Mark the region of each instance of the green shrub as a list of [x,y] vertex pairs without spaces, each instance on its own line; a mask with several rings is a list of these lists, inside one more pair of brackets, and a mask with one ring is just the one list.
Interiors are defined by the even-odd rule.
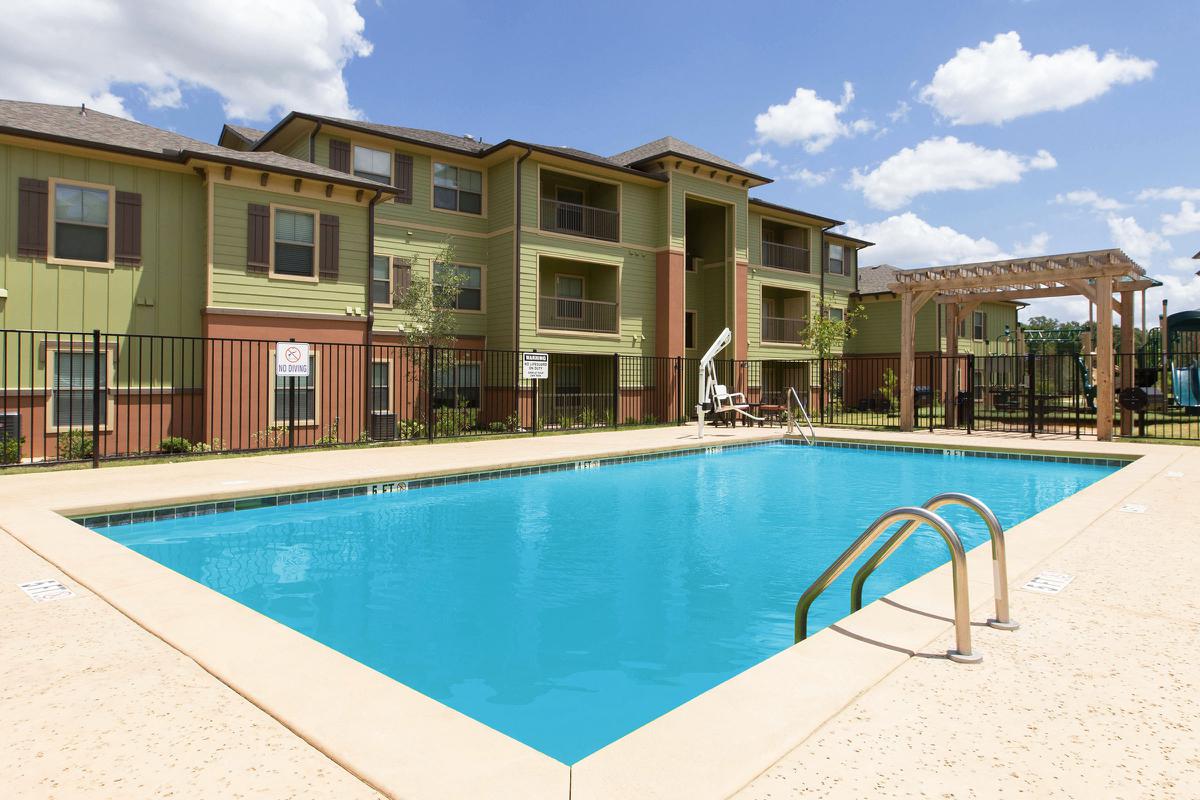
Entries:
[[518,432],[520,429],[520,416],[515,412],[505,419],[504,424],[507,431],[512,432]]
[[425,427],[423,423],[417,420],[401,420],[396,424],[397,432],[397,438],[402,439],[416,439],[425,437]]
[[21,456],[21,448],[25,441],[24,437],[16,437],[7,434],[0,438],[0,463],[7,464],[19,463]]
[[457,407],[442,407],[435,410],[435,417],[434,432],[436,437],[451,437],[458,436],[475,427],[479,411],[462,403]]
[[264,430],[253,434],[253,438],[257,446],[263,448],[277,448],[287,446],[289,437],[288,434],[288,426],[285,424],[277,424],[271,426]]
[[625,419],[623,424],[627,426],[635,426],[639,424],[638,418],[631,416],[627,416]]
[[93,457],[93,444],[90,431],[76,430],[72,430],[59,433],[57,446],[59,458],[63,460],[85,460]]
[[319,446],[330,446],[340,444],[338,420],[336,420],[326,429],[325,434],[318,439],[316,443]]
[[488,424],[488,431],[495,433],[502,433],[507,431],[506,423],[502,421],[494,421]]
[[658,424],[658,418],[653,414],[647,414],[642,418],[642,423],[648,425],[653,425]]
[[167,437],[160,441],[159,445],[159,449],[162,453],[171,454],[188,453],[194,451],[194,446],[189,440],[183,437]]
[[597,415],[594,409],[587,407],[582,410],[577,421],[579,426],[584,427],[594,427],[597,423]]

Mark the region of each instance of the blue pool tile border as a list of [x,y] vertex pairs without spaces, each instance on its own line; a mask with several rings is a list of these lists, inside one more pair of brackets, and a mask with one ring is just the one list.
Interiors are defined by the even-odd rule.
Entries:
[[818,440],[810,444],[799,439],[783,439],[734,443],[667,450],[620,456],[612,456],[402,480],[361,484],[344,487],[285,493],[73,517],[72,521],[92,529],[98,529],[127,524],[177,519],[235,511],[289,505],[333,499],[399,492],[441,486],[566,471],[578,471],[608,466],[673,458],[715,455],[729,451],[768,446],[811,446],[960,457],[987,458],[1080,464],[1119,468],[1129,464],[1135,458],[1109,458],[983,450],[961,449],[834,440]]

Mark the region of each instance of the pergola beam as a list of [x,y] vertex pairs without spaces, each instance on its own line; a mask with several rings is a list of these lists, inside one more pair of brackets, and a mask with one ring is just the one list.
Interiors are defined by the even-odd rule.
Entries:
[[[968,302],[994,302],[1081,295],[1077,288],[1068,285],[1058,286],[1051,286],[951,294],[939,294],[935,301],[939,304],[958,304]],[[1118,292],[1140,291],[1158,286],[1156,281],[1147,278],[1128,281],[1116,282],[1114,287]],[[1090,291],[1084,295],[1090,299],[1092,295]],[[1084,285],[1090,288],[1090,284],[1083,282]]]
[[888,286],[893,293],[918,292],[932,289],[941,292],[965,289],[970,290],[988,289],[1007,290],[1019,289],[1032,284],[1048,284],[1063,283],[1069,280],[1090,280],[1105,277],[1111,278],[1132,275],[1141,276],[1140,268],[1131,263],[1094,267],[1085,265],[1052,269],[994,271],[984,274],[957,274],[949,273],[944,277],[934,274],[911,277],[906,276]]

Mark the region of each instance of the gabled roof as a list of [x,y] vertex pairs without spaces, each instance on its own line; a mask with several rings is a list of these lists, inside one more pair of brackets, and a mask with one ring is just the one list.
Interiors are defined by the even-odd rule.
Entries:
[[751,172],[739,165],[680,139],[667,136],[611,156],[611,161],[625,166],[634,167],[664,156],[677,156],[749,177],[764,182],[772,182],[769,178]]
[[82,107],[0,100],[0,132],[61,143],[179,163],[197,159],[213,161],[374,190],[393,188],[273,152],[244,152],[192,139],[176,133]]
[[390,125],[379,123],[292,111],[258,140],[256,148],[261,148],[280,131],[294,120],[299,119],[329,124],[344,128],[423,145],[470,155],[477,155],[488,149],[488,145],[477,139],[430,130]]
[[860,295],[877,294],[885,294],[890,293],[888,286],[895,281],[895,276],[901,269],[887,263],[858,269],[858,287],[856,293]]
[[265,132],[261,130],[245,126],[232,125],[227,123],[223,128],[217,144],[226,147],[242,150],[251,149],[256,142],[261,139]]
[[844,224],[844,221],[834,219],[798,209],[766,201],[759,198],[750,197],[748,201],[751,205],[759,206],[765,208],[786,213],[800,215],[813,219],[825,222],[830,227],[838,226]]

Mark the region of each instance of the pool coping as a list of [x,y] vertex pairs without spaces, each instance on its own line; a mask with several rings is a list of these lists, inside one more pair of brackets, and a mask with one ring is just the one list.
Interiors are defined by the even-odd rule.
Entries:
[[[68,495],[7,506],[0,513],[0,526],[136,622],[182,652],[371,786],[391,796],[432,797],[467,794],[501,797],[727,797],[787,753],[828,718],[946,630],[948,568],[937,568],[866,608],[806,641],[758,664],[569,767],[522,744],[60,515],[66,513],[96,513],[104,504]],[[1125,468],[1010,530],[1010,577],[1077,534],[1112,505],[1120,490],[1149,479],[1179,447],[1155,445],[1070,447],[1068,458],[1090,454],[1138,458]],[[1005,444],[948,448],[872,431],[838,437],[837,441],[930,449],[1013,450]],[[970,552],[973,597],[987,598],[975,606],[976,619],[991,601],[989,555],[985,547]],[[698,450],[695,440],[670,446],[615,448],[612,457],[646,456],[657,451]],[[563,460],[560,454],[500,466],[505,469],[532,467]],[[160,485],[141,493],[151,498],[171,495]],[[1049,453],[1049,447],[1025,445],[1020,453]],[[758,440],[779,440],[776,430],[749,437]],[[828,686],[830,673],[841,676],[837,686]],[[325,485],[352,480],[343,474]],[[715,439],[713,446],[739,446]]]

